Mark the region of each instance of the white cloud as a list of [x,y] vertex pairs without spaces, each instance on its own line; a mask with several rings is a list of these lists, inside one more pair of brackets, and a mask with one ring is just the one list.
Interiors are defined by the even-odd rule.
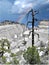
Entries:
[[[45,4],[49,3],[49,0],[14,0],[14,3],[12,3],[12,0],[11,1],[10,0],[0,0],[0,19],[3,16],[3,17],[8,14],[8,15],[11,15],[12,16],[13,14],[19,13],[20,14],[20,13],[23,13],[22,17],[24,17],[26,14],[31,8],[35,8],[35,5],[36,7]],[[5,15],[2,14],[4,13]],[[26,12],[26,13],[25,12]],[[11,14],[12,14],[12,15]],[[8,17],[8,16],[7,16]]]
[[13,5],[11,11],[13,13],[21,13],[25,11],[25,9],[26,11],[28,7],[30,11],[30,8],[32,8],[32,3],[29,3],[25,0],[16,0]]
[[[22,18],[18,20],[22,20],[23,18],[24,16],[25,18],[26,13],[32,9],[30,8],[36,8],[34,7],[40,6],[44,4],[46,4],[47,0],[15,0],[13,5],[11,9],[11,13],[14,14],[16,14],[17,13],[23,15],[20,17]],[[24,14],[22,14],[22,13],[23,13]]]
[[20,4],[20,1],[16,1],[18,2],[14,2],[14,5],[16,5]]
[[9,12],[10,13],[11,12],[13,14],[26,12],[30,10],[30,9],[35,7],[36,5],[40,6],[37,4],[42,4],[40,5],[47,3],[49,3],[49,0],[15,0],[14,3],[15,4],[13,4],[7,0],[0,0],[0,12],[3,12],[1,11],[5,12]]
[[11,12],[14,13],[19,13],[26,12],[27,8],[28,9],[30,10],[32,8],[33,8],[38,5],[38,6],[41,5],[46,4],[49,0],[15,0],[13,5],[11,9]]

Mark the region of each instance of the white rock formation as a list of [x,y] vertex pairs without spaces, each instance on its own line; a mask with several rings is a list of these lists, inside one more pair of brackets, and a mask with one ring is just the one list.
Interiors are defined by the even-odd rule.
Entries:
[[[36,41],[41,41],[46,44],[48,40],[48,34],[49,28],[48,30],[49,25],[48,27],[49,22],[47,21],[41,21],[38,26],[39,27],[35,27],[34,29],[34,33],[36,33],[36,35],[34,35],[34,42],[35,44],[39,44],[40,43]],[[40,36],[37,35],[38,33],[39,35]]]

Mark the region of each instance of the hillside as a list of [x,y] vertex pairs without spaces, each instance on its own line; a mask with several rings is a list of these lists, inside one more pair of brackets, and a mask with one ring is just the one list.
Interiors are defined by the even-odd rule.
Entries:
[[[14,22],[10,22],[8,21],[7,20],[1,23],[1,25],[0,25],[0,39],[8,39],[11,42],[11,48],[17,46],[17,47],[19,46],[22,45],[23,42],[25,38],[27,40],[27,38],[28,38],[28,44],[27,44],[27,47],[32,45],[29,44],[31,42],[32,43],[32,40],[31,39],[32,37],[28,38],[29,32],[30,30],[24,24],[20,24],[20,23],[14,23]],[[29,40],[30,39],[30,40]],[[29,44],[29,45],[28,44]],[[12,50],[13,51],[13,50]],[[15,51],[14,52],[15,52]]]
[[[14,35],[21,35],[19,34],[23,33],[23,31],[27,30],[26,26],[23,24],[17,22],[6,20],[2,22],[0,22],[0,38],[3,37],[9,38],[9,39],[13,39],[14,38]],[[12,37],[13,37],[13,38],[12,38]]]

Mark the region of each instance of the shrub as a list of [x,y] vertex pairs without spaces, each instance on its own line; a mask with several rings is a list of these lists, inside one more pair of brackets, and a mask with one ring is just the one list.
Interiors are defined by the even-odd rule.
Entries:
[[28,50],[24,52],[23,56],[24,58],[27,62],[27,63],[32,64],[36,64],[40,63],[40,60],[38,52],[36,49],[36,47],[32,46],[34,47],[30,47],[26,49]]

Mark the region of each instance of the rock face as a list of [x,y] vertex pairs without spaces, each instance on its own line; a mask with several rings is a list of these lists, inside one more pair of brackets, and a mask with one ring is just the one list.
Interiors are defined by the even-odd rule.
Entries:
[[[0,39],[8,39],[10,42],[11,43],[11,48],[14,48],[12,49],[12,52],[16,52],[14,50],[16,46],[18,48],[20,46],[21,48],[24,48],[24,47],[21,47],[23,44],[22,44],[24,41],[28,41],[26,42],[27,44],[26,47],[32,46],[30,44],[32,43],[32,39],[31,38],[32,38],[32,35],[29,36],[29,32],[31,31],[24,24],[19,24],[19,23],[10,23],[10,22],[6,21],[6,23],[4,23],[2,22],[2,24],[0,25]],[[28,44],[29,44],[29,45]],[[27,46],[28,45],[28,46]]]
[[[30,29],[27,28],[24,24],[19,24],[19,23],[10,23],[10,22],[6,22],[6,23],[4,23],[2,22],[2,24],[0,24],[0,39],[8,39],[10,41],[10,49],[12,53],[17,53],[18,52],[20,53],[22,51],[26,50],[28,47],[31,46],[32,43],[32,33],[29,35]],[[19,54],[18,59],[21,59],[19,60],[20,61],[20,65],[21,65],[21,63],[23,63],[23,65],[25,60],[23,60],[24,58],[23,57],[22,54],[21,55]],[[8,55],[8,54],[7,54]],[[22,56],[22,57],[21,56]]]
[[19,37],[22,32],[23,34],[23,29],[24,31],[28,29],[24,26],[26,25],[14,24],[9,24],[11,25],[7,24],[9,25],[4,25],[0,26],[0,38],[6,38],[11,40],[15,40],[13,39],[16,38],[17,35]]
[[48,52],[49,52],[47,49],[49,46],[48,47],[49,41],[49,21],[41,21],[38,26],[39,27],[35,27],[34,30],[34,46],[36,46],[39,53],[40,58],[41,62],[41,63],[46,64],[44,63],[49,64],[48,62],[49,60],[49,56]]
[[38,28],[37,26],[34,30],[35,35],[34,36],[35,39],[34,40],[36,45],[37,43],[40,44],[39,41],[41,41],[46,44],[47,42],[48,44],[48,36],[49,32],[48,34],[49,28],[48,30],[49,26],[48,27],[49,22],[47,21],[41,21],[38,26]]

